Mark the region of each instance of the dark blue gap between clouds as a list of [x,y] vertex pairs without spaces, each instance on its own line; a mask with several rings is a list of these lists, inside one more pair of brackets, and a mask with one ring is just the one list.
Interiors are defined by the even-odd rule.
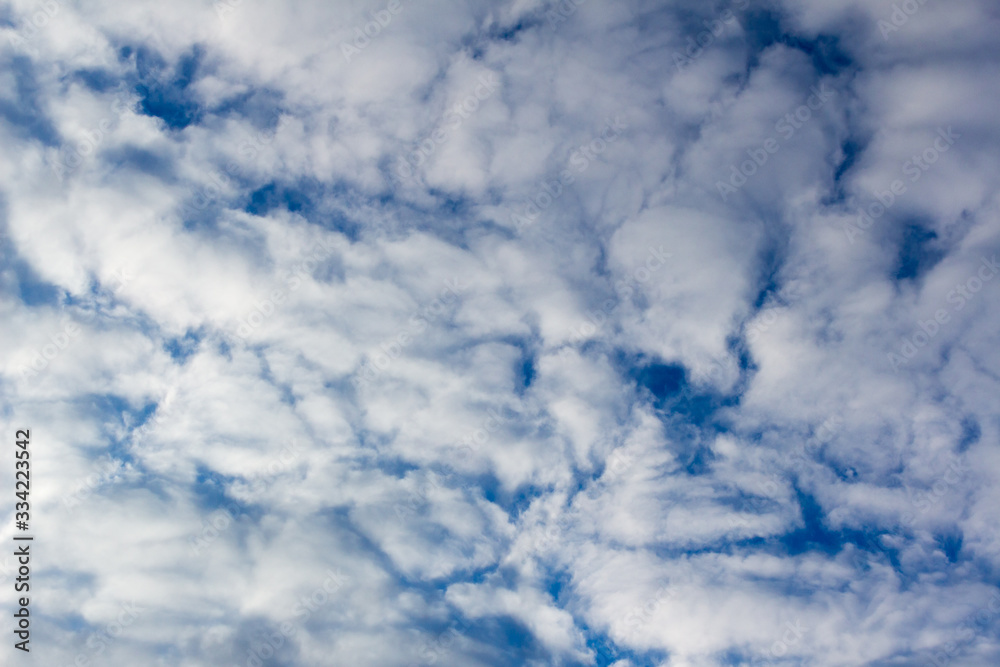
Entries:
[[203,112],[188,88],[195,80],[205,55],[204,49],[199,45],[195,45],[181,57],[171,71],[160,54],[144,45],[134,46],[124,46],[119,49],[119,60],[134,62],[136,78],[135,90],[141,98],[140,109],[143,114],[159,118],[172,130],[181,130],[200,119]]

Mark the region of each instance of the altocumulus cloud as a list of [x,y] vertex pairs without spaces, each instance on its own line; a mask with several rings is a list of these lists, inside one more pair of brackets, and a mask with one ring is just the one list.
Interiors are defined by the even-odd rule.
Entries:
[[[12,2],[0,14],[0,334],[0,420],[8,442],[18,428],[32,428],[31,653],[13,648],[14,616],[5,614],[2,664],[280,665],[656,665],[994,665],[1000,662],[1000,567],[998,418],[1000,302],[997,298],[1000,15],[993,2],[775,0],[768,2],[478,0],[122,3]],[[5,600],[12,600],[17,559],[0,557]],[[12,544],[15,499],[7,497],[1,538]],[[13,489],[13,466],[5,463],[2,489]]]

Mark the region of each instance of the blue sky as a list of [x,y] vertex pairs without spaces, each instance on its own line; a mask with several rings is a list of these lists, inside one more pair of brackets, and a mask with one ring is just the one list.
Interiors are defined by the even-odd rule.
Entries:
[[[6,432],[32,427],[36,554],[31,655],[2,646],[3,663],[241,666],[613,665],[619,667],[996,665],[1000,659],[1000,458],[998,454],[1000,174],[996,164],[1000,13],[990,0],[960,3],[839,0],[413,2],[197,0],[164,5],[20,0],[0,5],[0,416]],[[10,586],[14,560],[0,558],[0,586]]]

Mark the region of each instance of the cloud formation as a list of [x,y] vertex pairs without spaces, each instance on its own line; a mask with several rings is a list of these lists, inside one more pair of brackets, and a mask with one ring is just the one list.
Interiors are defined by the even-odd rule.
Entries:
[[[145,4],[14,1],[0,12],[0,315],[3,433],[32,428],[35,598],[31,655],[3,644],[4,664],[333,665],[995,665],[1000,657],[997,417],[1000,219],[997,118],[1000,11],[988,0],[948,4],[917,0],[595,2],[583,0],[301,2],[280,6],[247,0]],[[17,564],[0,557],[0,580],[11,586]]]

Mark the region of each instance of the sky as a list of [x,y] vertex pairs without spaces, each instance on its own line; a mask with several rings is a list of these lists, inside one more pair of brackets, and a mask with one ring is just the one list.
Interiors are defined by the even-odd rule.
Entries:
[[1000,120],[1000,7],[992,0],[561,0],[181,0],[165,3],[94,0],[5,0],[0,7],[0,422],[3,439],[1,542],[15,545],[14,432],[31,429],[31,653],[16,649],[13,545],[0,554],[2,665],[202,667],[464,666],[989,666],[1000,664],[1000,410]]

